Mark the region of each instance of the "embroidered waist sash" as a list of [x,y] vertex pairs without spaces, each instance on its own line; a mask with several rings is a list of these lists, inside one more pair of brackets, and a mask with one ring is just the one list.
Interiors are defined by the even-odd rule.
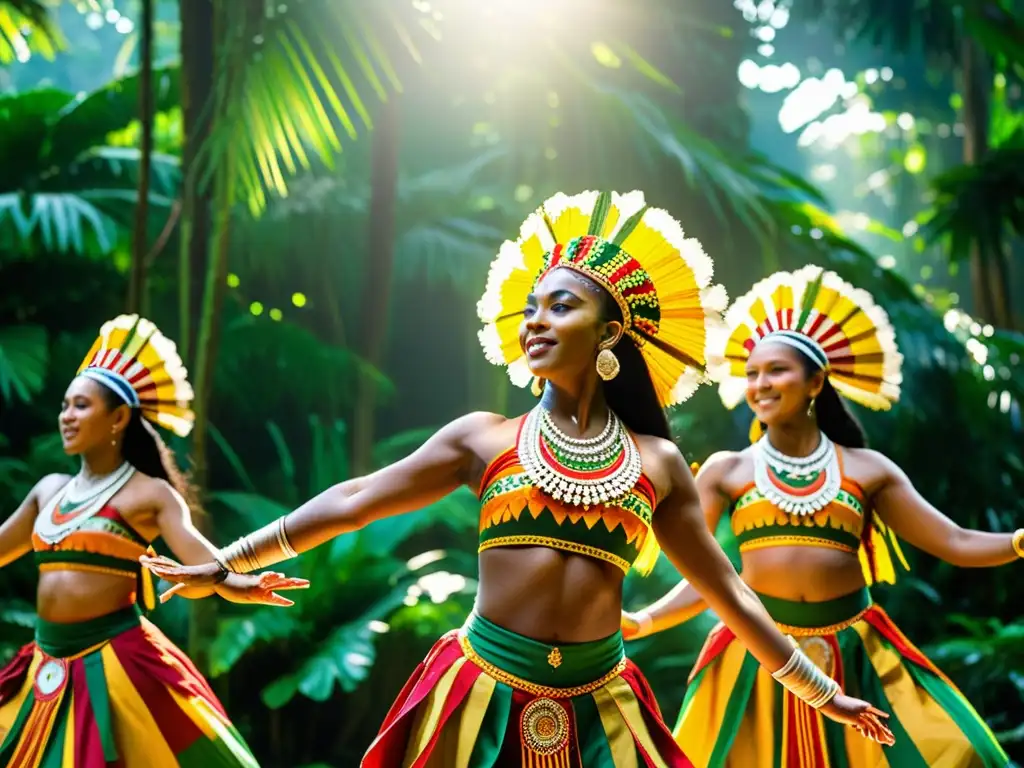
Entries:
[[459,633],[460,642],[467,656],[493,677],[513,688],[540,695],[561,698],[582,695],[606,684],[625,668],[625,657],[621,631],[597,641],[553,645],[540,642],[498,626],[474,612]]

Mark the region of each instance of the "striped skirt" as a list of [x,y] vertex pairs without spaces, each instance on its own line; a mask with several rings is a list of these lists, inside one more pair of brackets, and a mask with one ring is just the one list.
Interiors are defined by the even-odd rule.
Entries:
[[24,647],[8,666],[0,671],[0,764],[12,768],[207,768],[259,767],[245,742],[231,724],[213,692],[189,659],[155,627],[131,608],[81,623],[68,625],[37,621],[36,642]]
[[638,669],[624,657],[621,633],[590,643],[550,646],[511,632],[473,614],[464,627],[441,638],[406,684],[361,763],[364,768],[490,768],[494,766],[525,768],[691,768],[690,763],[673,740],[647,684]]
[[986,725],[952,682],[905,637],[865,589],[825,603],[796,603],[764,595],[760,598],[782,631],[792,635],[817,665],[838,681],[849,695],[867,700],[890,715],[887,723],[895,735],[895,746],[884,748],[860,736],[855,730],[830,721],[779,686],[722,624],[712,630],[694,668],[674,735],[698,768],[1002,768],[1010,762]]

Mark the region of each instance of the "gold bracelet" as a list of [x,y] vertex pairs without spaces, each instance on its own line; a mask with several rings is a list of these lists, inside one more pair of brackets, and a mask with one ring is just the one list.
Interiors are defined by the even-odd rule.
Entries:
[[266,568],[278,563],[299,556],[288,540],[285,528],[285,518],[281,517],[264,527],[237,540],[217,554],[218,562],[231,571],[238,573],[247,573]]
[[1012,547],[1018,558],[1024,559],[1024,528],[1020,528],[1015,531],[1011,541]]

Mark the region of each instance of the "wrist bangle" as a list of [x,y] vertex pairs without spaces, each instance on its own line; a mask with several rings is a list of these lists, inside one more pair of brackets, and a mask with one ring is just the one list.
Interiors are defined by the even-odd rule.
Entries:
[[819,709],[833,699],[841,690],[838,683],[819,669],[799,648],[795,648],[790,658],[782,668],[773,673],[773,678],[814,709]]
[[231,572],[219,559],[215,557],[215,561],[219,567],[218,573],[214,580],[213,584],[216,586],[222,584],[227,579]]
[[1014,533],[1011,542],[1013,550],[1019,559],[1024,559],[1024,528],[1019,528]]
[[290,544],[285,529],[285,518],[281,517],[275,521],[233,543],[217,553],[217,560],[227,570],[237,573],[247,573],[264,568],[295,557],[299,555]]

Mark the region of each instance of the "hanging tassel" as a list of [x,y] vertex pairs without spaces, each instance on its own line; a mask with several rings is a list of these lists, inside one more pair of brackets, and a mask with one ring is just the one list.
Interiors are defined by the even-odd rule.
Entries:
[[896,533],[870,512],[865,522],[865,528],[859,553],[862,569],[866,584],[870,586],[876,583],[896,584],[896,571],[893,558],[893,554],[905,570],[909,571],[910,567],[901,548]]
[[[156,595],[152,574],[147,567],[141,566],[138,579],[138,589],[142,607],[144,613],[148,613],[154,610],[156,606]],[[151,545],[146,552],[147,556],[154,558],[158,555]]]

